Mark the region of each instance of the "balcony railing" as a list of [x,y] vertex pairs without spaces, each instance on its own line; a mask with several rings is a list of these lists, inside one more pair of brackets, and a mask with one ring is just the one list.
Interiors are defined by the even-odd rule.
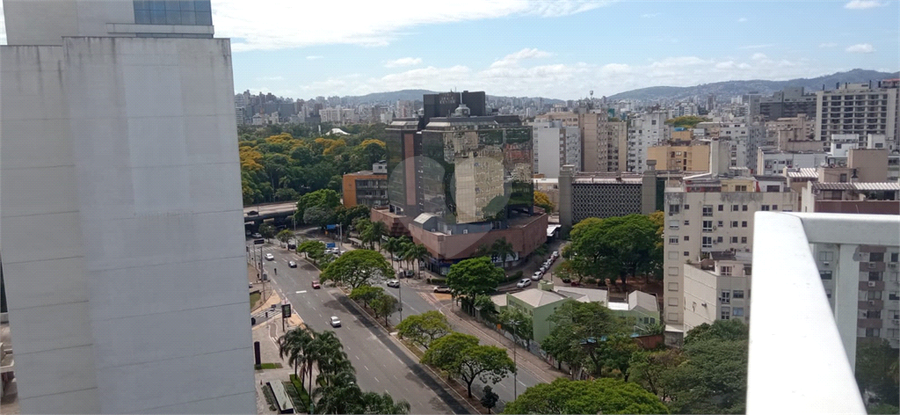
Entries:
[[[858,258],[860,245],[900,246],[900,217],[888,215],[756,212],[755,218],[752,292],[753,322],[750,326],[747,403],[747,414],[795,413],[806,414],[867,414],[854,377],[856,349],[859,277]],[[834,311],[830,306],[810,244],[833,244],[837,246],[834,298]]]

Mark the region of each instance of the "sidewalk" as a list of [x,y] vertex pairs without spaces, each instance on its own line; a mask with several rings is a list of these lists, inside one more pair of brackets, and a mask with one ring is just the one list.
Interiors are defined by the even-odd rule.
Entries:
[[[290,375],[294,373],[293,368],[288,364],[286,359],[282,360],[279,354],[277,340],[283,333],[280,318],[274,318],[252,328],[253,342],[260,342],[260,359],[262,363],[282,363],[282,368],[259,370],[255,371],[257,414],[273,414],[277,412],[269,410],[269,406],[261,389],[266,382],[290,381]],[[287,321],[286,330],[290,330],[303,325],[302,319],[295,313]],[[268,307],[274,304],[281,304],[281,299],[276,292],[265,302],[264,307]],[[305,410],[298,410],[298,412],[305,412]]]

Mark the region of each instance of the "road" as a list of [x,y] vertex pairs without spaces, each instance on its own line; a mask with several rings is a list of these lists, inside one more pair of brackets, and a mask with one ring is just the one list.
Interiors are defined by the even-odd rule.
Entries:
[[[424,369],[404,352],[379,328],[358,314],[337,288],[323,286],[317,290],[311,288],[311,281],[318,278],[318,271],[295,254],[277,246],[265,245],[263,252],[275,255],[275,261],[265,261],[265,267],[272,281],[272,286],[288,299],[305,324],[317,331],[334,330],[341,342],[357,373],[357,380],[363,391],[387,392],[395,399],[403,399],[411,404],[411,413],[471,413],[444,388],[424,373]],[[338,316],[342,322],[342,327],[332,328],[329,321],[331,316]],[[289,268],[287,263],[290,259],[298,263],[298,268]],[[279,271],[275,276],[274,267]]]

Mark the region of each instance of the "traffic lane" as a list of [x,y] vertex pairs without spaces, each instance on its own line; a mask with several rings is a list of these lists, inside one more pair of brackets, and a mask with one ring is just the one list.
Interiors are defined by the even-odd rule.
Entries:
[[[410,286],[405,282],[401,280],[401,288],[388,287],[384,281],[375,285],[385,288],[386,293],[396,298],[400,301],[402,295],[402,306],[403,304],[402,316],[405,317],[416,314],[421,314],[427,311],[436,309],[422,297],[419,290]],[[392,326],[399,324],[401,320],[401,314],[398,310],[388,318]]]
[[[403,375],[411,368],[384,347],[373,347],[373,342],[379,342],[366,327],[380,331],[365,319],[347,312],[347,308],[334,298],[331,292],[338,293],[337,289],[304,290],[289,278],[278,278],[285,281],[282,289],[306,324],[317,331],[333,330],[341,341],[345,351],[356,369],[358,382],[363,390],[378,392],[388,392],[396,399],[403,399],[410,403],[414,413],[445,413],[451,410],[435,392],[424,387],[421,380],[414,382],[404,379]],[[329,323],[331,314],[339,317],[343,323],[341,328],[332,328]]]

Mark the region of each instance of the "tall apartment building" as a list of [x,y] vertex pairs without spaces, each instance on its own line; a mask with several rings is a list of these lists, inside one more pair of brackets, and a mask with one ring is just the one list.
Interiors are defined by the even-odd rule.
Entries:
[[741,168],[755,169],[757,164],[757,150],[765,140],[765,133],[764,126],[759,123],[751,123],[728,121],[715,121],[711,122],[702,122],[697,125],[694,131],[702,130],[704,138],[711,139],[727,139],[733,145],[731,160],[732,158],[731,166]]
[[805,114],[799,114],[795,117],[791,117],[779,118],[773,121],[766,121],[765,126],[766,134],[765,145],[775,145],[779,150],[786,151],[807,151],[824,150],[826,143],[815,140],[815,124],[814,120]]
[[581,146],[580,133],[578,127],[564,127],[561,121],[537,121],[532,123],[534,142],[534,173],[542,175],[547,178],[558,178],[561,166],[569,164],[576,165],[581,165]]
[[759,148],[757,156],[757,165],[755,170],[758,174],[765,175],[781,174],[785,168],[791,169],[796,168],[815,168],[821,166],[826,162],[827,154],[823,151],[782,151],[772,148]]
[[771,97],[761,97],[758,103],[759,108],[758,113],[761,117],[763,121],[772,121],[782,118],[791,118],[796,117],[801,114],[811,117],[816,114],[816,95],[811,93],[806,93],[803,87],[789,87],[774,93]]
[[229,39],[214,39],[209,1],[50,1],[4,0],[8,46],[0,46],[0,135],[2,142],[0,185],[3,272],[15,358],[21,413],[254,413],[256,409],[246,282],[246,267],[230,44]]
[[708,142],[701,142],[689,145],[673,145],[653,146],[648,149],[648,160],[654,160],[661,170],[693,172],[705,172],[709,170],[710,150],[710,146]]
[[627,136],[626,165],[626,170],[630,172],[641,173],[644,171],[648,157],[648,151],[650,147],[664,144],[668,140],[671,133],[670,127],[664,123],[669,117],[667,111],[655,111],[651,113],[646,113],[630,120]]
[[870,83],[837,85],[836,90],[817,91],[815,135],[817,141],[830,141],[833,134],[857,134],[861,137],[865,137],[869,134],[885,135],[890,148],[898,148],[898,124],[900,117],[900,107],[897,102],[900,98],[900,88],[891,79],[874,84]]
[[684,265],[684,331],[686,332],[702,324],[711,324],[717,320],[737,319],[749,324],[752,275],[752,256],[749,252],[726,251],[724,252],[711,252],[707,258],[698,262]]
[[[720,174],[714,169],[708,174],[686,177],[680,186],[666,188],[665,196],[664,267],[664,321],[672,327],[667,337],[676,339],[691,328],[698,320],[685,319],[686,312],[696,313],[693,298],[689,304],[686,299],[700,296],[699,292],[687,292],[685,275],[694,271],[688,268],[706,259],[721,259],[722,253],[750,253],[753,241],[753,213],[757,211],[794,211],[798,209],[798,195],[788,188],[783,177],[757,176],[743,176],[731,177]],[[716,313],[706,314],[720,319],[724,314],[724,308],[719,308]]]
[[372,170],[349,173],[342,176],[342,202],[345,207],[350,207],[358,205],[364,205],[374,208],[380,207],[388,205],[387,185],[387,166],[384,161],[373,164]]
[[578,127],[581,141],[580,154],[580,163],[568,163],[576,166],[577,171],[594,172],[608,172],[625,171],[625,149],[627,145],[627,123],[620,121],[609,121],[607,111],[591,110],[586,107],[581,107],[575,112],[552,112],[539,116],[535,121],[560,121],[564,127]]

